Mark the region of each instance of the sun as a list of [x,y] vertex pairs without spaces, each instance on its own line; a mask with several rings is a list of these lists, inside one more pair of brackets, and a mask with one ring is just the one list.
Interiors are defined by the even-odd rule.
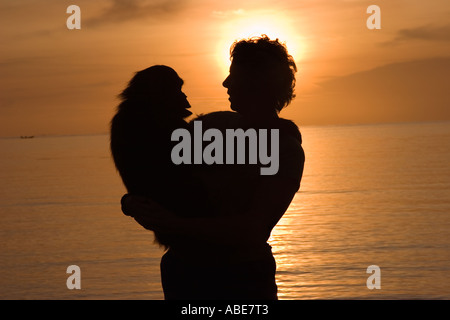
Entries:
[[247,12],[243,10],[238,10],[229,15],[231,16],[226,18],[226,22],[221,25],[221,32],[220,41],[218,41],[216,56],[220,69],[225,77],[228,73],[230,62],[230,48],[233,43],[238,40],[259,36],[266,35],[271,39],[276,39],[285,44],[288,50],[289,54],[293,56],[296,62],[302,59],[305,51],[305,41],[294,29],[290,19],[285,15],[274,12]]

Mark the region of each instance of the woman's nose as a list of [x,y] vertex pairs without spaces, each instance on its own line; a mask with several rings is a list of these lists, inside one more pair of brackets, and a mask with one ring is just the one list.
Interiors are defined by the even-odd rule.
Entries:
[[223,81],[222,85],[226,88],[229,88],[230,78],[230,76],[229,76]]

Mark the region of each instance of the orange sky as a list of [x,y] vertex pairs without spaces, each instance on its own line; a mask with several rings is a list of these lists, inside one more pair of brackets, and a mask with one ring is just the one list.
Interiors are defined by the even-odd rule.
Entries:
[[[109,121],[118,102],[116,96],[135,72],[154,64],[166,64],[173,67],[185,81],[184,89],[196,113],[228,109],[226,90],[220,85],[226,76],[228,48],[234,40],[263,33],[286,42],[287,46],[297,61],[297,97],[281,116],[295,120],[299,125],[413,121],[450,120],[450,87],[448,78],[450,68],[450,0],[305,0],[254,1],[158,0],[52,0],[42,1],[25,0],[2,2],[0,6],[0,86],[0,136],[56,134],[83,134],[107,132]],[[81,30],[68,30],[66,26],[66,7],[76,3],[81,9]],[[370,30],[366,27],[367,7],[373,4],[381,8],[381,30]]]

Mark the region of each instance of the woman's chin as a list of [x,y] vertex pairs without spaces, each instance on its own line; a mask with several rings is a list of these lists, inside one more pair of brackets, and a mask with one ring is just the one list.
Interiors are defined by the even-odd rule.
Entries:
[[185,118],[186,118],[193,114],[192,112],[187,109],[183,109],[182,117]]

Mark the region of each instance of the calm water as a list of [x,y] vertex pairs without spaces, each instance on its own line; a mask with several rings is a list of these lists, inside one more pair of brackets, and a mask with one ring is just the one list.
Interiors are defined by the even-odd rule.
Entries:
[[[301,190],[296,196],[291,206],[274,231],[270,240],[278,265],[277,279],[280,299],[429,299],[450,299],[450,122],[435,123],[353,126],[303,127],[302,131],[307,159]],[[96,136],[38,137],[34,139],[0,139],[0,177],[2,184],[0,191],[0,238],[1,242],[0,279],[0,299],[163,299],[159,271],[159,261],[163,251],[153,244],[153,236],[120,212],[119,199],[125,191],[110,159],[106,134]],[[68,290],[66,268],[74,264],[81,268],[81,290]],[[381,268],[381,290],[368,290],[366,268],[375,264]]]

